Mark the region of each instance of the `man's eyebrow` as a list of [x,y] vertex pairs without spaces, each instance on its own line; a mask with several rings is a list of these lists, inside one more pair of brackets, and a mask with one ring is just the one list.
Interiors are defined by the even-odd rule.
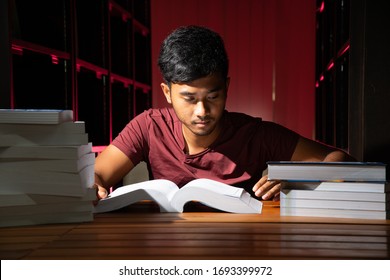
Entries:
[[185,96],[191,96],[197,94],[195,93],[186,91],[183,91],[179,92],[180,95]]
[[207,93],[212,93],[218,91],[219,91],[224,87],[220,86],[217,86],[217,87],[208,91]]
[[[180,91],[179,94],[183,96],[191,96],[196,95],[196,92],[192,92],[184,90],[182,91]],[[219,91],[224,87],[221,86],[217,86],[217,87],[207,91],[207,94]]]

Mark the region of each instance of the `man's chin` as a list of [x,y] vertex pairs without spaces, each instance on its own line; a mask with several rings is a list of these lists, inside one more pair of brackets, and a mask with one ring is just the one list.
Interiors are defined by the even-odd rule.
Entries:
[[207,136],[211,134],[213,134],[211,133],[215,130],[213,129],[191,129],[192,133],[198,136]]
[[204,131],[206,132],[199,132],[193,133],[196,135],[201,137],[208,136],[212,133],[208,131]]

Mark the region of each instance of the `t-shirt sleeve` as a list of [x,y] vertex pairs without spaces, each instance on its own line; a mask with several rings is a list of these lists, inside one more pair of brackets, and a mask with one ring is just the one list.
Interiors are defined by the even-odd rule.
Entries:
[[128,156],[131,161],[135,165],[142,161],[146,161],[146,156],[148,152],[148,142],[146,124],[147,113],[145,112],[131,120],[112,142],[111,144],[115,146]]
[[262,132],[265,147],[264,148],[267,152],[266,161],[281,161],[290,160],[294,152],[300,136],[299,134],[287,128],[276,123],[272,122],[263,121],[262,125],[263,127],[263,134]]

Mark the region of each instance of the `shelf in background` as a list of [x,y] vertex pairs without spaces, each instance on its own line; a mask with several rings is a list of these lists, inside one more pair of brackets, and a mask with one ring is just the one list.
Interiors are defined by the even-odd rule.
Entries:
[[15,0],[9,2],[9,12],[0,14],[8,18],[10,29],[9,39],[11,63],[11,85],[7,97],[2,100],[9,100],[8,108],[57,109],[72,109],[76,120],[86,121],[86,128],[91,140],[95,146],[106,146],[133,117],[151,106],[151,67],[150,38],[150,0],[61,0],[50,2],[50,13],[46,13],[48,2],[44,0],[31,1],[27,0]]
[[350,47],[349,32],[349,21],[350,5],[349,0],[331,1],[333,0],[318,0],[317,5],[316,28],[316,84],[316,139],[327,144],[335,146],[342,149],[348,150],[348,99],[349,51]]

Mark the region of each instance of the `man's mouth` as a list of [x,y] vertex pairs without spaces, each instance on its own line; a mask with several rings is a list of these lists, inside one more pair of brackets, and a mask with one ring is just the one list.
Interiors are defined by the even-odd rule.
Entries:
[[206,125],[210,123],[212,121],[210,120],[205,120],[201,121],[198,121],[192,122],[196,125]]

